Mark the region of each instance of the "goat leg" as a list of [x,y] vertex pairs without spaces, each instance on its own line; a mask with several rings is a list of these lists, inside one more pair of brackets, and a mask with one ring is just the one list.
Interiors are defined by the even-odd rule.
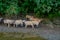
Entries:
[[10,27],[10,24],[8,22],[8,27]]

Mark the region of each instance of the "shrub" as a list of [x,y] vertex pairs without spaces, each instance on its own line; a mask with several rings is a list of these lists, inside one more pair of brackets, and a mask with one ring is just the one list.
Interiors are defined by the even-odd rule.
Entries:
[[2,0],[4,1],[0,0],[0,12],[3,16],[4,15],[8,14],[9,18],[12,14],[13,15],[19,16],[17,15],[21,16],[22,15],[18,15],[22,13],[23,16],[27,14],[31,14],[31,16],[33,12],[34,16],[41,18],[39,17],[47,18],[51,18],[49,19],[56,17],[60,17],[60,0]]

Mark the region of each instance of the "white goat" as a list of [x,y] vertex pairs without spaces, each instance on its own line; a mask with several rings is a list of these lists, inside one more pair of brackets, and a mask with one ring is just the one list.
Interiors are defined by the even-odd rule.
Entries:
[[28,25],[31,25],[33,29],[34,27],[34,26],[32,22],[30,21],[25,21],[24,24],[25,22],[25,27],[26,29]]
[[9,25],[14,23],[14,20],[5,19],[4,22],[4,24],[8,24],[8,28],[9,27],[11,26]]
[[21,24],[22,27],[23,25],[23,20],[17,20],[14,22],[14,26],[15,28],[15,24],[17,28],[17,25]]

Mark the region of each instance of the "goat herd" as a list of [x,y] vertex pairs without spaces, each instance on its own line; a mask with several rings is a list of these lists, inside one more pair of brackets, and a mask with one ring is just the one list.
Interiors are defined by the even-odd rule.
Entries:
[[25,29],[26,27],[27,29],[28,25],[32,26],[33,29],[35,24],[37,28],[39,24],[42,20],[42,19],[35,18],[32,16],[26,15],[26,18],[30,20],[26,20],[18,19],[18,20],[6,19],[0,18],[0,23],[3,23],[8,25],[9,28],[12,23],[14,27],[17,27],[19,25],[23,26],[24,23],[25,25]]

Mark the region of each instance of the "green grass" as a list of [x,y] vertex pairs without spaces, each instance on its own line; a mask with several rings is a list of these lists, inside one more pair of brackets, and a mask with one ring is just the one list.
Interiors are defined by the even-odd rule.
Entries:
[[42,37],[30,34],[26,33],[17,33],[13,32],[15,33],[0,33],[0,40],[47,40],[43,38]]

